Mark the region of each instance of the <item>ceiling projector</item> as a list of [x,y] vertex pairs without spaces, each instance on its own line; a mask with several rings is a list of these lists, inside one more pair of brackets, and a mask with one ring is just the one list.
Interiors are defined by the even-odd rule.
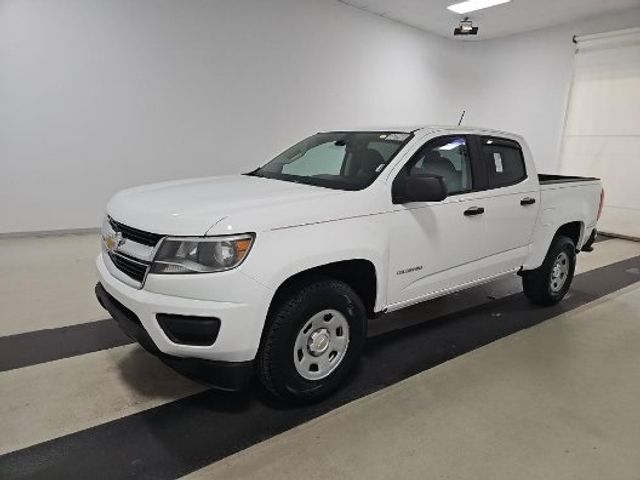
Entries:
[[478,31],[478,27],[474,27],[471,20],[466,16],[460,23],[460,25],[454,29],[454,36],[465,35],[477,35]]

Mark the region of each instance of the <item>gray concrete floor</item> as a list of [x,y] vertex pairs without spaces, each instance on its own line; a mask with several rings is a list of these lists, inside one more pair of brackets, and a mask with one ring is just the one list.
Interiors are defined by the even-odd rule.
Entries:
[[[192,478],[493,478],[575,478],[640,479],[640,352],[640,285],[627,289],[525,331],[510,336],[343,407],[192,474]],[[202,390],[202,386],[183,378],[132,344],[0,373],[0,455],[159,406]],[[0,239],[0,337],[106,319],[107,314],[97,305],[92,290],[96,279],[93,261],[99,249],[97,234],[54,237]],[[510,279],[453,297],[440,299],[422,308],[434,317],[519,291],[518,279]],[[640,244],[622,240],[611,240],[598,244],[594,253],[579,256],[578,271],[583,272],[640,255]],[[379,333],[415,322],[416,316],[406,315],[389,324],[377,319],[373,330]]]
[[0,313],[0,336],[10,335],[42,329],[52,328],[88,322],[106,318],[105,311],[96,303],[93,291],[97,278],[94,261],[100,250],[99,234],[84,234],[43,237],[9,238],[0,238],[0,299],[2,306]]
[[267,479],[407,479],[426,478],[511,480],[516,479],[640,479],[640,289],[637,285],[577,310],[496,342],[333,411],[317,419],[225,459],[186,477],[190,479],[217,478]]

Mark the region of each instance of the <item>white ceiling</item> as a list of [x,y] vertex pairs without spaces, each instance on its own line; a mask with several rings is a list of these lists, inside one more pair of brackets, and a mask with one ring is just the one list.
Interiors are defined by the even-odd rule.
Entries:
[[[542,28],[596,16],[603,13],[640,7],[640,0],[512,0],[512,2],[467,14],[479,28],[478,36],[469,38],[479,40],[499,37]],[[446,37],[453,37],[453,30],[463,16],[450,11],[446,7],[462,0],[337,0],[346,4]]]

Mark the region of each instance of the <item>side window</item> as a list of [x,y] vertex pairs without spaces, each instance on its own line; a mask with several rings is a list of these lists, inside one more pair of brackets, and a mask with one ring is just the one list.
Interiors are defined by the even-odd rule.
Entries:
[[437,175],[442,177],[447,187],[449,195],[470,191],[473,187],[471,164],[466,138],[462,136],[449,136],[437,138],[429,142],[417,152],[407,165],[409,175]]
[[505,139],[489,137],[482,137],[481,142],[482,156],[485,163],[488,167],[489,187],[494,188],[512,185],[518,183],[526,178],[526,173],[524,159],[520,145],[517,142]]

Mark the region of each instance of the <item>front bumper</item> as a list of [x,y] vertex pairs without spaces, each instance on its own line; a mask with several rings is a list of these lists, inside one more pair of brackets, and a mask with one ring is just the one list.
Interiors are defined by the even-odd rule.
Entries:
[[123,305],[107,292],[101,283],[97,283],[95,289],[96,296],[99,302],[110,314],[128,336],[139,343],[142,347],[185,376],[226,390],[241,390],[247,386],[253,374],[253,361],[235,362],[228,362],[216,361],[194,358],[184,358],[168,355],[160,351],[144,328],[136,314]]
[[[227,272],[197,275],[149,275],[143,289],[138,289],[124,283],[111,274],[110,267],[106,263],[109,259],[100,254],[96,259],[99,281],[108,293],[137,316],[152,341],[161,352],[171,356],[200,358],[210,360],[235,362],[253,360],[257,352],[271,296],[270,291],[247,276],[236,270]],[[167,314],[200,317],[217,317],[221,323],[214,345],[184,345],[172,341],[158,324],[157,314]]]

